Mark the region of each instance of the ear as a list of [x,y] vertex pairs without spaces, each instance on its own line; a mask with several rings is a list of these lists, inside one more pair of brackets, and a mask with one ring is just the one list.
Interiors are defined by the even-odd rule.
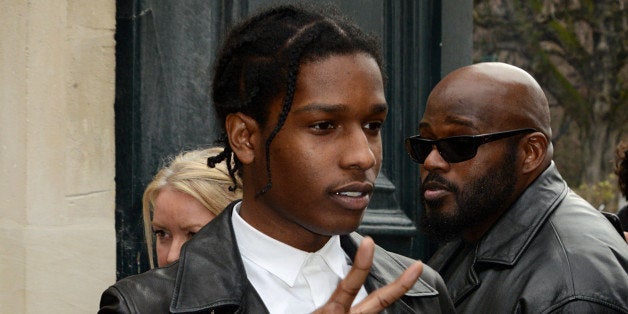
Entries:
[[228,137],[229,143],[233,151],[241,162],[244,164],[250,164],[255,159],[255,149],[258,144],[258,140],[260,137],[259,128],[257,122],[249,116],[240,112],[227,115],[226,120],[225,127]]
[[528,174],[533,172],[544,165],[548,151],[548,140],[545,135],[540,132],[534,132],[524,138],[522,142],[524,146],[524,158],[522,168],[523,174]]

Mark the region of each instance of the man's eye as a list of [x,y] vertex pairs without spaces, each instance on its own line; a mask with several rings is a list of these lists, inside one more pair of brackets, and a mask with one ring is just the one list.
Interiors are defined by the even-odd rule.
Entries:
[[313,124],[311,127],[317,130],[326,130],[333,129],[334,127],[334,125],[330,122],[318,122],[320,123]]
[[364,125],[364,128],[369,130],[376,131],[381,129],[382,125],[382,123],[380,122],[369,122]]

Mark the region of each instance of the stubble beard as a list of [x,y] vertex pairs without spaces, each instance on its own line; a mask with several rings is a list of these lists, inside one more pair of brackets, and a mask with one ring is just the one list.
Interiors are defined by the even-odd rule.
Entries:
[[455,207],[452,214],[446,214],[442,209],[445,202],[441,199],[431,201],[423,200],[424,210],[420,220],[420,224],[423,232],[432,239],[439,242],[448,242],[460,237],[463,232],[478,225],[496,213],[505,209],[504,206],[513,194],[517,180],[515,173],[516,152],[511,150],[506,155],[501,163],[487,170],[486,174],[472,182],[465,187],[458,187],[437,174],[430,172],[423,183],[433,180],[446,185],[455,197]]

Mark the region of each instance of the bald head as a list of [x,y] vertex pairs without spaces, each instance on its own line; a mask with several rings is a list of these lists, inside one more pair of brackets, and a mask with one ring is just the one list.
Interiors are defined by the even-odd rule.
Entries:
[[533,128],[543,133],[547,138],[551,140],[550,113],[547,99],[541,88],[534,78],[522,69],[505,63],[492,62],[488,63],[479,63],[461,68],[451,73],[438,83],[430,95],[426,111],[435,110],[447,110],[458,115],[463,119],[470,119],[473,124],[485,131],[500,131],[521,128]]

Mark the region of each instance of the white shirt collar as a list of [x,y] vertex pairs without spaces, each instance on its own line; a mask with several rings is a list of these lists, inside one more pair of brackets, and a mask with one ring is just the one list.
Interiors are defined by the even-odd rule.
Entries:
[[241,254],[246,257],[259,266],[278,277],[288,285],[292,287],[295,283],[300,272],[305,263],[311,255],[316,254],[320,255],[331,270],[340,278],[344,278],[343,269],[343,265],[347,265],[347,257],[340,244],[340,238],[338,235],[332,236],[322,249],[316,252],[312,253],[307,252],[297,249],[270,237],[251,226],[239,216],[240,202],[234,208],[232,216],[233,227]]

